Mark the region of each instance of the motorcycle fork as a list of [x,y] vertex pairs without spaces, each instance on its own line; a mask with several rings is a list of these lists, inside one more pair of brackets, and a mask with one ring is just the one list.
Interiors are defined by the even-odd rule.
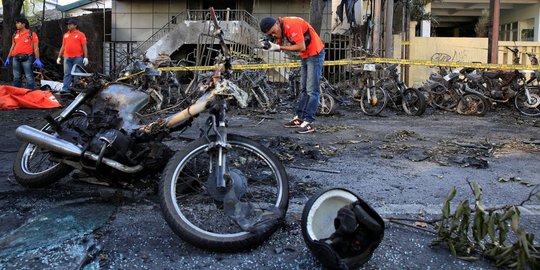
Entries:
[[67,108],[60,113],[59,116],[57,116],[55,120],[59,122],[63,122],[61,121],[66,118],[76,111],[86,100],[87,94],[83,92],[77,95],[73,101],[69,104]]
[[[218,190],[224,191],[226,188],[226,183],[225,179],[227,175],[226,165],[227,163],[227,150],[230,146],[227,141],[226,118],[226,112],[227,108],[224,100],[220,100],[217,113],[210,116],[209,120],[209,124],[216,136],[215,140],[210,142],[208,150],[212,152],[209,166],[211,167],[211,171],[215,171],[215,179]],[[207,140],[209,140],[207,133]]]
[[524,87],[525,95],[527,99],[527,103],[529,104],[533,103],[532,102],[531,98],[530,93],[527,86],[525,84]]

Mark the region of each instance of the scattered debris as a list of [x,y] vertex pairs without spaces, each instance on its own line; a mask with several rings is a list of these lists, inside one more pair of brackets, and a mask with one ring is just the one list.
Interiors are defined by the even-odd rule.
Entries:
[[488,161],[487,161],[484,159],[476,157],[467,157],[463,159],[463,167],[472,167],[480,169],[485,169],[489,167]]

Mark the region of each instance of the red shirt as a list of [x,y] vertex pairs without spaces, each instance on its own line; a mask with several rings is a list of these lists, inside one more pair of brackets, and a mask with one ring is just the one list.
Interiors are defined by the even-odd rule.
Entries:
[[64,47],[63,57],[67,57],[71,58],[74,57],[82,57],[83,55],[83,45],[87,44],[87,42],[86,37],[84,33],[79,31],[80,30],[75,30],[72,32],[68,31],[64,34],[62,43]]
[[282,34],[292,45],[305,41],[304,34],[309,31],[310,36],[311,40],[305,51],[300,52],[300,56],[304,59],[318,54],[324,49],[324,44],[312,26],[307,23],[304,19],[297,17],[285,17],[281,18],[277,18],[282,26]]
[[12,38],[12,43],[16,44],[15,45],[11,54],[11,56],[13,56],[19,54],[34,54],[34,51],[32,43],[34,44],[38,44],[39,42],[37,34],[34,32],[32,32],[32,36],[30,39],[30,34],[28,29],[27,28],[25,32],[21,34],[21,30],[17,30]]

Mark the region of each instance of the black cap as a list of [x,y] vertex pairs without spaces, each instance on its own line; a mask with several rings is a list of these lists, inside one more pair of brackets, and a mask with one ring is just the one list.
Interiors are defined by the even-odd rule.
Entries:
[[265,33],[276,23],[276,19],[272,17],[264,17],[260,22],[260,28],[263,33]]
[[30,27],[29,21],[26,18],[22,17],[18,17],[20,18],[16,18],[15,21],[17,23],[23,23],[25,24],[25,28],[27,29],[31,28]]
[[71,19],[67,20],[65,24],[67,25],[70,24],[77,25],[77,21],[74,19]]

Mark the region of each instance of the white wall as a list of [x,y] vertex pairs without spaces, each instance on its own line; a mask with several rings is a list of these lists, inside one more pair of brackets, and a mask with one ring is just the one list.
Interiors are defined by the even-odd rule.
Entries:
[[500,19],[500,25],[503,25],[509,23],[515,22],[519,22],[519,35],[521,35],[521,30],[524,29],[521,22],[531,19],[534,19],[535,23],[534,29],[535,29],[534,41],[540,41],[540,34],[539,36],[540,30],[540,3],[536,4],[524,5],[523,6],[509,10],[501,10]]
[[[174,16],[188,8],[188,0],[121,0],[113,0],[112,7],[112,41],[143,41],[147,39],[154,33],[160,29]],[[267,16],[277,17],[290,16],[294,16],[301,17],[309,21],[309,14],[310,0],[253,0],[253,14],[255,18],[260,19]],[[323,14],[322,37],[331,30],[332,10],[332,5],[342,0],[328,0]]]
[[145,41],[154,33],[160,29],[175,16],[186,9],[187,5],[186,0],[134,0],[118,1],[114,0],[112,6],[112,41]]

